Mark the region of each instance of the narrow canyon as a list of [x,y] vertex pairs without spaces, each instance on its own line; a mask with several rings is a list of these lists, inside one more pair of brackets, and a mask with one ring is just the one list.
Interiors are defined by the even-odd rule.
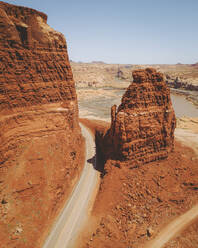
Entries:
[[[173,104],[170,87],[184,91],[193,90],[188,96],[194,107],[197,116],[197,65],[156,65],[152,66],[140,65],[113,65],[102,63],[76,63],[69,60],[67,45],[64,35],[47,24],[47,15],[31,8],[17,6],[0,1],[0,179],[0,248],[42,248],[67,246],[69,248],[147,248],[157,243],[170,226],[192,209],[198,202],[198,141],[198,119],[187,117],[177,118],[177,111]],[[191,226],[187,223],[168,239],[162,241],[166,248],[174,247],[193,248],[198,245],[196,216]],[[177,94],[186,94],[177,91]]]

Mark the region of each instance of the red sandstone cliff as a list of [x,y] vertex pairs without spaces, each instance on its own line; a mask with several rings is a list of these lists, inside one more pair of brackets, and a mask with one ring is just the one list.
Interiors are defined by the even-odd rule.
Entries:
[[121,160],[130,160],[130,164],[135,166],[153,161],[162,159],[167,157],[169,152],[173,149],[174,143],[174,132],[176,121],[175,116],[170,97],[170,92],[166,85],[162,74],[153,69],[149,68],[144,70],[137,70],[133,72],[133,81],[123,96],[122,101],[119,107],[113,106],[111,116],[112,117],[110,129],[104,139],[104,145],[108,144],[108,150],[113,154],[114,158]]
[[47,25],[47,15],[32,9],[12,5],[0,2],[0,121],[0,233],[1,247],[26,247],[31,248],[40,247],[44,237],[58,212],[61,208],[77,179],[82,167],[84,142],[82,137],[78,121],[78,112],[76,92],[68,56],[65,39],[63,35]]

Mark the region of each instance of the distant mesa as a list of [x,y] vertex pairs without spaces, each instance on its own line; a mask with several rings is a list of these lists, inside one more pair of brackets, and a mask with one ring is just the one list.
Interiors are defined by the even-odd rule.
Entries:
[[105,62],[101,61],[93,61],[90,63],[97,64],[107,64]]
[[194,64],[191,65],[194,67],[198,67],[198,62]]

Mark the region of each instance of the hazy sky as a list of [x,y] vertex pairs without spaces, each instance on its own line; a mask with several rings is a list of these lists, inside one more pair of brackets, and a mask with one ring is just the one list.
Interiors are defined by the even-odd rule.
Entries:
[[31,7],[44,12],[48,15],[48,24],[65,35],[68,47],[70,59],[77,61],[89,62],[94,61],[103,61],[109,63],[149,64],[160,63],[193,63],[198,62],[198,0],[55,0],[9,0],[5,2]]

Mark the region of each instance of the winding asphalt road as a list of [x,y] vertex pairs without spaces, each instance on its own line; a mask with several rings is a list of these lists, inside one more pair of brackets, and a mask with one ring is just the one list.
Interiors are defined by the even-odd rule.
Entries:
[[47,239],[43,247],[44,248],[69,248],[73,247],[74,243],[79,231],[82,226],[83,222],[88,214],[88,210],[90,201],[91,201],[98,182],[99,182],[99,174],[94,168],[95,164],[95,143],[93,138],[90,132],[81,124],[80,124],[83,136],[85,137],[86,143],[86,154],[85,165],[81,175],[80,179],[75,188],[71,196],[67,202],[65,207],[59,217]]

